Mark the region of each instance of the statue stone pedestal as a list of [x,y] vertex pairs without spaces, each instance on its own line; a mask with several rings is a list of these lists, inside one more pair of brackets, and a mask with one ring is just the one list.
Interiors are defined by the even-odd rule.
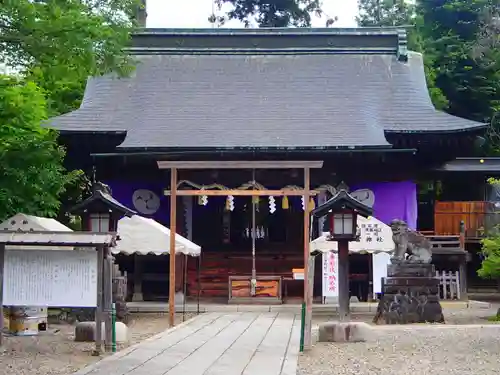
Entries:
[[382,297],[379,303],[376,316],[374,319],[375,324],[380,319],[384,319],[386,324],[398,324],[421,323],[429,322],[432,323],[444,323],[444,318],[439,300],[439,280],[435,275],[435,266],[429,263],[415,263],[404,261],[393,260],[391,265],[388,266],[388,277],[382,279]]

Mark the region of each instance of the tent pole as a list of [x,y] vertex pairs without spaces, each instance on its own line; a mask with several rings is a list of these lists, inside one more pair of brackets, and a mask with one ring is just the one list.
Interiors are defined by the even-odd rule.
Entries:
[[169,286],[169,324],[172,328],[175,324],[175,281],[176,277],[175,272],[175,264],[176,256],[175,247],[176,225],[176,213],[177,183],[177,168],[171,168],[170,199],[170,263]]
[[200,288],[201,284],[200,280],[201,268],[201,259],[202,255],[201,250],[197,261],[197,315],[201,314],[200,313],[200,298],[201,292]]
[[185,320],[185,312],[187,293],[187,267],[189,259],[188,256],[183,254],[184,260],[184,266],[183,285],[183,296],[184,294],[183,303],[183,319],[182,317],[183,323]]

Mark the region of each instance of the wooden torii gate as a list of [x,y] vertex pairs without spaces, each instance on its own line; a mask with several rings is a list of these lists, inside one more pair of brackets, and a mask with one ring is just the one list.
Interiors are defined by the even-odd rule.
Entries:
[[[307,272],[309,256],[310,230],[310,211],[308,202],[311,196],[316,195],[318,191],[310,190],[310,169],[314,168],[318,169],[323,167],[323,161],[157,161],[159,169],[170,169],[171,173],[170,191],[165,191],[165,195],[170,195],[170,267],[169,290],[169,322],[172,327],[175,323],[175,254],[176,216],[176,196],[302,196],[307,200],[304,209],[304,301],[306,305],[306,324],[310,325],[312,314],[312,288],[308,287],[309,282]],[[218,190],[177,190],[178,181],[177,174],[179,169],[191,170],[196,169],[249,169],[253,170],[260,169],[304,169],[304,189],[261,190],[257,189],[251,190],[232,189]],[[310,335],[311,329],[306,326],[304,342],[305,346],[310,346],[311,339]]]

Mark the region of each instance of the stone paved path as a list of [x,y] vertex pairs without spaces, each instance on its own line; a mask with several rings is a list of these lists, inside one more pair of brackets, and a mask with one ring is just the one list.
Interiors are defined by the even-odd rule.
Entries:
[[300,335],[300,317],[286,313],[205,313],[185,323],[103,360],[74,374],[75,375],[296,375]]

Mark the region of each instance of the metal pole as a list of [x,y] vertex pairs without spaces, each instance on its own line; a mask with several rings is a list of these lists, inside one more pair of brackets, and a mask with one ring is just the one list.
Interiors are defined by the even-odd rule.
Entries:
[[97,249],[97,304],[95,312],[95,320],[96,324],[95,337],[95,349],[92,355],[99,356],[102,351],[102,325],[103,319],[102,315],[103,313],[102,309],[103,303],[103,274],[104,252],[104,247],[100,245]]
[[[257,284],[256,277],[256,204],[255,202],[256,198],[252,195],[252,228],[251,232],[252,244],[252,270],[251,291],[251,295],[255,297],[256,291],[256,282]],[[255,169],[252,172],[252,179],[255,183]]]
[[175,324],[175,281],[176,277],[175,273],[176,269],[175,267],[176,255],[175,247],[176,225],[176,215],[177,181],[177,168],[171,168],[171,184],[170,188],[171,192],[170,197],[170,264],[169,287],[169,323],[172,328]]
[[305,302],[303,302],[301,308],[301,326],[300,345],[300,352],[303,352],[304,350],[304,344],[305,322],[306,316],[305,318],[306,310],[306,306]]

